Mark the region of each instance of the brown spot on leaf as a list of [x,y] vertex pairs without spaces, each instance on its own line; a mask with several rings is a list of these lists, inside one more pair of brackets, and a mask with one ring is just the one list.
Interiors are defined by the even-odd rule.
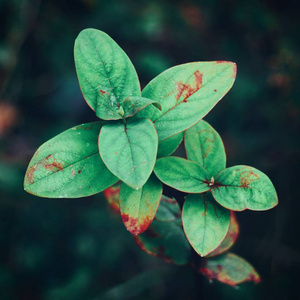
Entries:
[[193,73],[194,77],[195,77],[193,82],[191,84],[179,82],[177,85],[177,94],[175,95],[176,101],[178,101],[182,98],[183,98],[181,102],[187,102],[187,99],[196,92],[202,87],[203,74],[198,71],[198,70]]
[[240,175],[239,181],[241,186],[241,187],[248,188],[249,188],[250,183],[255,182],[253,181],[259,180],[259,176],[252,171],[251,168],[247,167],[244,167],[245,171],[243,171]]
[[33,184],[34,182],[34,173],[37,167],[36,165],[34,166],[32,166],[27,170],[26,175],[26,179],[28,183]]
[[78,174],[80,174],[82,171],[83,170],[78,170]]

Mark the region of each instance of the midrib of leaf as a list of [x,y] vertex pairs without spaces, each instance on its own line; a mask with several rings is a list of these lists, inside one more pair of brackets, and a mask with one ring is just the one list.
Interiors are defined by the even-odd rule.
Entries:
[[[119,97],[117,97],[114,91],[115,88],[112,85],[111,80],[106,69],[106,67],[104,61],[98,52],[99,51],[96,51],[97,55],[103,66],[103,69],[105,73],[106,78],[107,78],[111,89],[111,93],[113,93],[114,97],[117,99],[119,99]],[[87,35],[89,39],[95,48],[96,49],[97,49],[97,45],[94,42],[89,33]],[[95,70],[95,68],[91,67],[96,71],[97,71],[99,70]]]
[[[77,164],[93,156],[98,154],[98,150],[96,153],[85,157],[71,164],[67,165],[63,167],[63,170],[58,170],[54,171],[50,174],[43,177],[37,180],[36,180],[32,183],[29,185],[31,186],[35,185],[38,182],[55,174],[58,172],[64,171],[72,165],[72,166]],[[69,152],[55,152],[50,155],[53,155],[59,153],[70,153],[75,154],[77,153]],[[31,167],[35,166],[39,164],[39,162],[34,165]],[[84,164],[83,168],[85,166]]]
[[[187,100],[197,92],[199,91],[208,84],[212,81],[216,79],[218,77],[228,69],[228,68],[229,67],[225,68],[214,77],[208,81],[203,85],[202,84],[201,88],[187,98],[185,99],[187,103],[189,101]],[[162,117],[170,111],[172,110],[183,102],[183,100],[181,101],[176,101],[176,104],[169,109],[164,113],[159,116],[159,117],[152,121],[154,123],[160,118]],[[188,80],[192,75],[185,81],[185,84]],[[176,86],[176,82],[172,79],[174,82]],[[180,97],[182,94],[181,92],[181,94]]]

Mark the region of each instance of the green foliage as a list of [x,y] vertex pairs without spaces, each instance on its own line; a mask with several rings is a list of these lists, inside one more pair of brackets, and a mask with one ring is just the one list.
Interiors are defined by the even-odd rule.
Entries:
[[213,279],[220,281],[229,285],[235,286],[236,285],[246,281],[253,281],[256,283],[260,282],[260,278],[258,274],[254,268],[245,260],[238,256],[229,252],[217,257],[205,260],[202,267],[198,271],[203,274],[212,280]]
[[60,198],[75,198],[89,196],[100,192],[117,182],[118,180],[106,167],[100,158],[97,143],[99,132],[104,122],[94,122],[79,125],[64,132],[45,143],[37,150],[29,164],[24,181],[24,187],[27,192],[41,197]]
[[156,213],[158,207],[162,192],[162,185],[160,181],[153,175],[149,179],[144,186],[137,190],[133,189],[129,187],[124,183],[122,183],[120,193],[120,208],[122,219],[126,227],[132,234],[137,235],[143,232],[148,228],[152,221]]
[[180,191],[191,193],[201,193],[210,190],[208,183],[210,178],[206,170],[198,164],[194,162],[182,158],[176,157],[165,157],[157,160],[154,171],[156,175],[163,183]]
[[[236,63],[224,61],[196,62],[176,66],[165,71],[156,77],[141,91],[136,71],[126,54],[106,33],[93,29],[86,29],[81,32],[76,40],[74,49],[76,69],[82,93],[86,101],[101,121],[77,126],[66,131],[42,145],[33,156],[26,173],[24,185],[26,191],[42,197],[63,198],[85,197],[105,190],[105,194],[111,206],[120,214],[126,227],[135,237],[136,242],[143,251],[175,264],[195,266],[192,249],[203,258],[199,272],[210,278],[232,285],[249,280],[259,282],[259,276],[249,264],[237,256],[226,252],[234,243],[238,234],[238,224],[232,211],[250,210],[268,210],[278,203],[276,192],[269,178],[254,168],[246,166],[235,166],[226,169],[226,156],[224,146],[220,136],[203,118],[231,88],[236,76]],[[162,183],[187,194],[184,200],[182,217],[177,201],[162,195],[163,187]],[[183,138],[188,159],[169,156],[177,149]],[[117,186],[113,186],[117,181],[121,181]]]
[[267,210],[272,208],[278,204],[277,194],[273,185],[269,178],[263,173],[253,167],[245,166],[235,166],[224,170],[219,173],[218,174],[215,179],[215,185],[211,192],[218,203],[231,210],[240,211],[245,209],[258,210]]
[[198,62],[185,64],[173,67],[162,73],[155,78],[146,86],[142,92],[142,96],[152,99],[156,99],[162,106],[162,111],[157,111],[152,107],[148,107],[140,112],[137,116],[151,119],[154,123],[158,133],[159,141],[163,140],[192,126],[204,117],[223,97],[233,85],[236,75],[236,67],[235,63],[229,62],[218,61],[216,62]]
[[211,176],[215,176],[221,170],[225,169],[226,165],[226,155],[224,146],[220,136],[208,123],[203,120],[187,130],[186,131],[184,142],[185,142],[186,153],[189,160],[197,162],[207,170]]
[[213,201],[212,196],[208,193],[205,194],[189,195],[184,204],[182,216],[183,225],[185,233],[190,243],[198,254],[201,256],[205,256],[217,248],[225,237],[228,231],[230,223],[230,212]]
[[141,188],[145,183],[149,177],[154,167],[158,147],[157,134],[154,125],[149,119],[138,119],[131,122],[118,124],[107,124],[102,127],[99,137],[99,148],[101,157],[103,161],[112,173],[132,188],[137,189]]

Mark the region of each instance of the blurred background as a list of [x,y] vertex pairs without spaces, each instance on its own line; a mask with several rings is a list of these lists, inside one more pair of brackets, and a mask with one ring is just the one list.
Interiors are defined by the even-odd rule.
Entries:
[[[299,234],[299,165],[299,64],[299,7],[296,1],[253,0],[249,1],[227,0],[194,1],[68,0],[0,0],[0,264],[0,298],[28,300],[43,299],[228,299],[297,299],[300,267]],[[139,250],[118,216],[111,212],[102,194],[82,199],[43,199],[24,193],[23,178],[30,159],[37,148],[44,142],[61,132],[80,123],[93,121],[97,118],[84,101],[77,82],[73,58],[74,40],[81,30],[90,26],[106,32],[124,49],[137,69],[142,87],[162,71],[174,65],[195,61],[228,60],[236,62],[238,67],[237,79],[231,90],[206,118],[223,138],[228,157],[228,165],[245,164],[258,168],[270,177],[278,192],[279,206],[267,212],[242,212],[237,214],[240,225],[240,236],[232,251],[242,256],[255,266],[262,278],[261,284],[246,283],[234,288],[215,282],[211,284],[188,268],[172,266]]]

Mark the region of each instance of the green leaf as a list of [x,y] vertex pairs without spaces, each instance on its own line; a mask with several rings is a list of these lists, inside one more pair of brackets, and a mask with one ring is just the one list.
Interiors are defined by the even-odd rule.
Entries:
[[156,175],[163,183],[176,189],[180,191],[191,193],[202,193],[210,190],[209,183],[210,179],[209,175],[206,170],[197,163],[182,158],[176,157],[165,157],[157,160],[155,166],[154,171]]
[[123,103],[127,97],[131,96],[140,97],[141,95],[139,81],[134,67],[126,54],[108,35],[101,31],[94,29],[86,29],[81,31],[76,40],[74,48],[75,64],[80,87],[87,104],[94,110],[99,118],[107,120],[114,120],[122,118],[122,109]]
[[229,252],[220,256],[213,258],[206,259],[204,265],[198,271],[211,280],[214,279],[229,285],[234,286],[243,282],[249,281],[253,281],[256,283],[260,283],[260,276],[256,271],[247,261],[240,257],[235,254]]
[[188,240],[196,252],[202,257],[207,255],[218,247],[227,234],[230,222],[230,212],[216,203],[209,192],[204,194],[192,195],[188,195],[184,203],[182,215],[183,227]]
[[141,234],[143,232],[147,229],[153,220],[157,210],[161,198],[162,190],[162,185],[160,181],[153,175],[152,175],[145,184],[139,190],[135,190],[129,187],[124,183],[121,185],[120,196],[120,204],[121,216],[124,223],[128,231],[135,235]]
[[177,149],[181,142],[183,138],[184,134],[184,132],[180,132],[180,133],[174,135],[158,143],[158,151],[157,156],[158,158],[168,156],[170,155]]
[[123,124],[107,124],[102,127],[99,138],[99,144],[100,154],[104,162],[110,171],[129,186],[135,189],[139,189],[145,184],[153,170],[156,158],[158,144],[156,131],[152,122],[148,119],[139,119]]
[[130,117],[135,115],[136,114],[141,110],[150,105],[153,104],[153,106],[160,110],[161,110],[161,106],[158,102],[147,98],[139,97],[126,97],[122,105],[122,107],[124,111],[124,118]]
[[184,141],[187,155],[188,159],[197,162],[207,170],[210,175],[214,177],[221,170],[225,169],[226,165],[226,155],[224,146],[221,138],[217,132],[208,123],[202,120],[187,130],[185,136]]
[[[158,209],[157,216],[159,213],[159,220],[156,216],[148,229],[140,235],[135,237],[135,241],[140,248],[148,254],[160,258],[169,263],[180,265],[185,265],[190,262],[191,252],[191,248],[184,234],[181,224],[181,219],[180,221],[181,214],[179,206],[175,199],[170,199],[164,196],[163,196]],[[173,213],[172,210],[176,210]]]
[[143,97],[157,100],[162,106],[162,112],[150,106],[143,110],[138,115],[139,117],[150,118],[155,124],[160,141],[165,139],[194,125],[206,115],[222,98],[230,89],[234,82],[236,75],[236,63],[223,61],[219,62],[197,62],[180,65],[169,69],[159,75],[150,82],[144,89],[142,93]]
[[119,199],[120,189],[120,182],[115,185],[106,189],[105,188],[104,195],[111,209],[115,212],[119,214],[120,214],[120,203]]
[[160,221],[171,221],[178,220],[180,223],[181,214],[181,210],[179,205],[175,198],[170,198],[166,196],[162,195],[159,207],[155,216],[155,220]]
[[232,211],[230,211],[230,225],[227,233],[224,239],[220,245],[212,252],[206,257],[213,257],[221,254],[227,251],[232,247],[236,240],[238,236],[239,232],[239,226],[234,212]]
[[28,167],[24,182],[24,187],[27,192],[41,197],[58,198],[78,198],[92,195],[100,192],[117,182],[118,180],[106,167],[103,163],[99,155],[97,141],[99,133],[103,123],[99,122],[93,122],[80,125],[72,128],[58,135],[42,145],[35,153]]
[[213,196],[217,202],[226,208],[236,211],[241,211],[246,209],[255,210],[267,210],[272,208],[278,204],[278,200],[275,188],[269,178],[262,172],[252,167],[240,165],[228,168],[218,173],[215,179],[215,183],[212,188],[212,192]]

